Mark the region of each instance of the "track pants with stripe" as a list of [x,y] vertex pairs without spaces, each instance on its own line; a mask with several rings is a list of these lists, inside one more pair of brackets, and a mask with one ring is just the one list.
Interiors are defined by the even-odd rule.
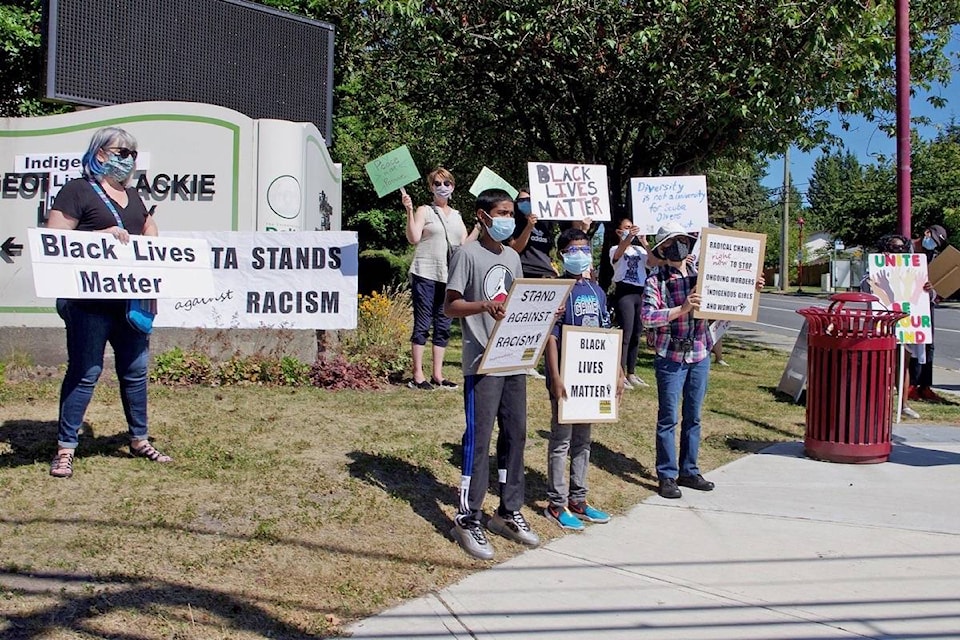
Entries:
[[480,522],[483,502],[489,485],[490,445],[495,420],[499,425],[497,450],[499,483],[501,488],[500,507],[503,512],[519,511],[524,502],[525,484],[523,459],[526,435],[526,373],[508,376],[466,375],[463,387],[466,427],[462,439],[463,459],[459,506],[456,518],[459,523]]

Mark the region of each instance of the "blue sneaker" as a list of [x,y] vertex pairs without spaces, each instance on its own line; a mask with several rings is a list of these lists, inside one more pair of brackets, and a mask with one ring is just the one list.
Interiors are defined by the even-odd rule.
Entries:
[[611,517],[606,513],[593,507],[586,502],[576,503],[570,502],[568,508],[570,512],[580,519],[593,523],[608,523]]
[[550,505],[545,508],[544,513],[545,517],[557,523],[561,528],[576,531],[581,531],[585,528],[583,523],[568,510],[565,508],[559,508],[553,505]]

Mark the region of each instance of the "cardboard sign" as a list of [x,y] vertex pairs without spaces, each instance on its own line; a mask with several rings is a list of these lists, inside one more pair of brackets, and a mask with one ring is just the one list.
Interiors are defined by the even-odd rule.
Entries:
[[641,228],[645,235],[656,234],[660,227],[668,223],[677,223],[689,232],[694,232],[709,225],[706,180],[705,176],[689,176],[632,178],[630,182],[633,223]]
[[622,331],[615,329],[605,329],[564,325],[562,329],[562,341],[560,371],[567,397],[558,403],[558,423],[588,423],[617,421],[619,416],[616,396],[620,369],[620,358],[622,343]]
[[485,166],[484,166],[472,185],[468,191],[476,197],[483,191],[487,189],[496,188],[504,190],[515,200],[519,191],[497,174]]
[[904,253],[900,254],[868,254],[870,292],[879,298],[879,305],[884,309],[909,313],[909,316],[899,321],[896,327],[897,342],[901,344],[928,344],[933,342],[930,296],[924,287],[928,280],[926,255],[919,253]]
[[948,245],[928,266],[928,277],[936,293],[943,298],[948,298],[960,289],[960,250]]
[[765,249],[766,235],[704,227],[700,236],[699,273],[696,290],[701,296],[700,308],[694,312],[694,317],[704,319],[756,321],[759,308],[759,294],[756,285],[762,271]]
[[506,303],[506,316],[497,322],[491,334],[478,369],[479,374],[530,369],[537,364],[556,321],[557,312],[563,305],[575,281],[568,279],[514,279]]
[[155,299],[211,295],[214,289],[210,246],[206,240],[169,237],[131,236],[129,243],[123,244],[108,233],[38,228],[27,229],[36,295],[41,298],[100,299]]
[[532,212],[541,220],[580,220],[587,218],[597,221],[607,221],[611,220],[607,174],[607,168],[602,165],[564,164],[533,162],[528,164],[528,175],[530,187]]
[[414,162],[407,146],[404,145],[367,163],[365,168],[379,197],[382,197],[405,186],[410,183],[420,178],[420,174]]
[[722,320],[711,321],[708,328],[713,342],[715,344],[721,340],[732,324],[730,321]]
[[808,325],[805,319],[798,336],[776,390],[792,397],[795,403],[798,402],[805,387],[807,378],[807,359]]
[[214,290],[207,294],[160,302],[156,325],[165,327],[325,329],[355,329],[357,322],[358,300],[358,242],[356,232],[314,232],[289,233],[269,232],[202,232],[180,233],[208,241],[213,255]]

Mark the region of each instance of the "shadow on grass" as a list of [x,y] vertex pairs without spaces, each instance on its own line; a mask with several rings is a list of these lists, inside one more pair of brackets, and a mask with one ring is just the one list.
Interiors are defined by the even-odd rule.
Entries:
[[797,433],[785,430],[775,426],[769,423],[754,419],[738,413],[716,409],[711,409],[710,413],[731,418],[745,422],[760,428],[769,433],[779,436],[778,441],[784,438],[791,439],[795,439],[803,435]]
[[[143,611],[155,607],[174,607],[182,610],[179,617],[174,613],[172,617],[190,630],[188,635],[211,633],[218,636],[231,630],[251,632],[264,637],[297,639],[317,638],[284,622],[271,614],[257,602],[220,591],[153,579],[149,580],[121,574],[76,575],[63,573],[0,571],[0,581],[9,593],[28,595],[39,593],[53,594],[54,603],[22,613],[8,613],[5,617],[8,627],[3,633],[3,638],[22,640],[47,637],[57,629],[102,638],[103,631],[97,619],[115,613],[123,614],[128,611]],[[131,639],[145,637],[144,630],[110,632],[110,638]],[[208,615],[217,616],[212,622]],[[175,633],[170,637],[182,637]]]
[[441,505],[456,506],[451,497],[457,494],[455,488],[441,483],[430,469],[415,465],[394,456],[373,454],[362,451],[352,451],[347,454],[351,461],[348,465],[348,471],[352,476],[365,482],[409,503],[415,512],[435,527],[438,533],[446,537],[453,522],[442,509]]
[[[631,484],[637,485],[653,491],[658,489],[657,481],[655,473],[646,468],[637,460],[618,451],[615,451],[595,439],[591,443],[590,464]],[[550,431],[540,430],[536,434],[549,441]]]
[[[0,442],[9,444],[10,450],[6,453],[0,454],[0,468],[10,468],[20,466],[32,465],[38,462],[49,462],[53,457],[57,448],[58,421],[9,420],[0,424]],[[124,433],[113,434],[108,436],[96,436],[93,427],[85,422],[80,430],[80,445],[77,450],[78,457],[106,456],[111,457],[130,457],[126,450],[129,443],[129,436]]]
[[593,441],[591,445],[591,452],[590,463],[598,468],[618,477],[623,481],[643,487],[654,492],[658,490],[656,474],[637,460],[618,451],[611,450],[600,442]]
[[[539,510],[538,500],[545,499],[546,495],[547,479],[542,472],[525,465],[525,505],[535,511]],[[499,465],[495,455],[491,452],[489,467],[488,493],[499,500],[500,492],[498,470]],[[462,444],[447,442],[442,446],[449,451],[448,462],[458,470],[462,468]],[[491,447],[495,452],[496,441],[491,443]],[[495,503],[499,505],[499,501]]]
[[765,392],[771,395],[776,402],[800,406],[804,406],[806,401],[806,389],[802,390],[800,396],[799,401],[795,401],[792,395],[779,391],[776,387],[770,386],[759,386],[758,390]]

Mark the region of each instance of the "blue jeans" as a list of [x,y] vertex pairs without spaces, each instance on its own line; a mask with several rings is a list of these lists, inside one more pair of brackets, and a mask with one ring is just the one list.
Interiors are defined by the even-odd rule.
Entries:
[[132,441],[147,440],[147,378],[149,337],[130,326],[126,319],[126,301],[57,299],[57,311],[66,324],[68,362],[67,369],[61,388],[58,435],[58,447],[74,449],[78,446],[78,432],[103,367],[104,352],[107,342],[113,347],[122,403]]
[[[710,356],[696,363],[679,363],[657,356],[654,363],[658,394],[658,407],[656,453],[656,466],[658,479],[675,478],[679,475],[690,476],[700,474],[697,464],[700,440],[702,403],[707,389],[710,366]],[[682,417],[680,437],[679,464],[677,455],[675,435],[681,398],[682,402]]]

